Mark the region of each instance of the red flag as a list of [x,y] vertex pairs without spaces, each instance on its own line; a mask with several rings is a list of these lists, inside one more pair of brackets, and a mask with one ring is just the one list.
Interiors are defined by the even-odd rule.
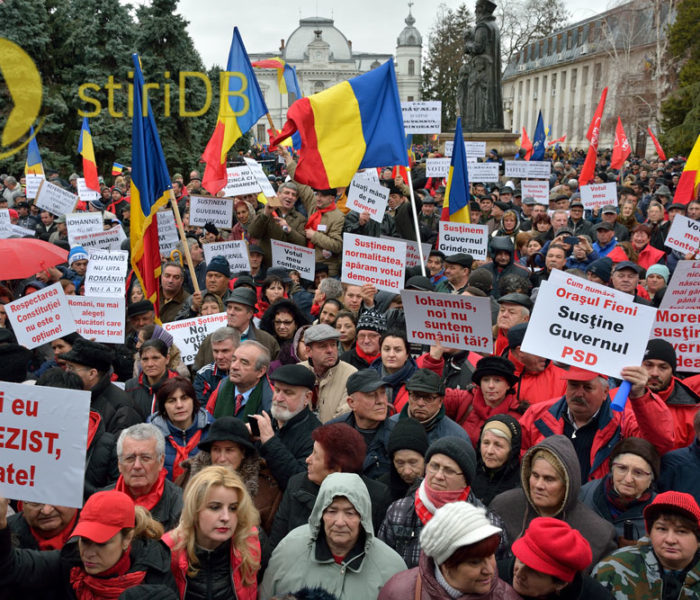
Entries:
[[566,139],[567,135],[566,134],[561,137],[557,139],[551,141],[547,143],[547,147],[561,143],[563,143]]
[[521,145],[521,149],[525,149],[526,153],[524,157],[525,160],[529,160],[532,154],[533,150],[533,145],[528,136],[525,127],[522,127]]
[[654,144],[659,160],[666,161],[667,159],[664,151],[658,140],[652,131],[650,127],[648,127],[648,132]]
[[616,128],[614,146],[610,165],[612,169],[618,170],[623,166],[626,159],[631,153],[631,148],[623,128],[620,117],[619,116]]
[[587,155],[579,179],[579,185],[585,185],[593,180],[595,169],[602,116],[608,91],[607,86],[603,91],[592,121],[590,125],[586,136],[590,143]]

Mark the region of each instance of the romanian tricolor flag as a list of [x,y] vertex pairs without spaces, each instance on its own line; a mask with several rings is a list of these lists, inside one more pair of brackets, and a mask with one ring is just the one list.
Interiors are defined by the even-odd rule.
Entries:
[[161,266],[156,214],[158,210],[166,205],[171,195],[171,183],[150,103],[146,98],[147,110],[143,111],[144,93],[144,80],[138,55],[134,54],[133,118],[132,125],[131,215],[131,264],[144,292],[144,297],[152,302],[157,312],[159,308],[159,279],[161,272]]
[[284,75],[286,64],[284,60],[280,58],[275,58],[271,59],[267,59],[258,61],[251,63],[253,67],[265,69],[277,69],[277,78],[279,90],[281,94],[287,94],[288,92]]
[[95,191],[100,192],[100,186],[98,178],[96,162],[93,144],[88,122],[88,118],[84,116],[83,120],[78,148],[78,152],[82,155],[83,167],[83,174],[85,179],[85,183],[87,187]]
[[673,201],[675,203],[688,204],[689,202],[698,198],[698,189],[700,185],[700,137],[699,135],[688,158],[676,188]]
[[453,148],[451,160],[441,216],[442,221],[465,223],[470,223],[469,203],[470,197],[465,145],[462,131],[461,118],[457,118]]
[[44,175],[43,165],[33,127],[30,127],[30,139],[27,150],[27,155],[24,170],[25,174],[31,174]]
[[296,97],[296,99],[302,98],[303,96],[298,80],[295,67],[287,64],[285,64],[283,74],[283,78],[286,83],[287,93],[293,93]]
[[215,130],[202,155],[202,160],[207,163],[202,181],[203,187],[213,195],[217,194],[227,183],[226,162],[227,153],[236,141],[254,126],[257,121],[268,112],[264,99],[237,27],[235,26],[228,59],[226,76],[221,78],[220,101],[219,113]]
[[280,135],[270,142],[275,145],[298,130],[302,140],[295,180],[319,189],[347,186],[358,169],[392,165],[408,165],[402,114],[399,99],[393,60],[389,60],[381,66],[366,73],[331,87],[321,92],[294,102],[287,112],[288,119]]
[[112,176],[116,176],[121,175],[124,169],[124,165],[114,162],[112,166],[111,173]]

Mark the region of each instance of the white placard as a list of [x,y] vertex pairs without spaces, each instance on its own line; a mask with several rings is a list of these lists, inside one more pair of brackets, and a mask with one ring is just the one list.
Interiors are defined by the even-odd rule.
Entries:
[[665,245],[684,254],[696,254],[700,249],[700,223],[680,214],[675,216],[668,234],[665,241]]
[[102,212],[80,212],[76,213],[66,214],[66,223],[68,235],[68,240],[71,247],[79,245],[75,240],[75,237],[80,235],[104,231]]
[[43,181],[45,181],[45,176],[40,174],[26,174],[25,177],[25,194],[27,199],[32,199],[36,198],[38,190]]
[[17,343],[31,349],[76,331],[76,326],[62,286],[58,282],[50,286],[32,293],[5,305],[7,315],[11,322],[17,339]]
[[176,247],[180,241],[175,220],[174,213],[170,210],[162,210],[157,212],[156,216],[159,242],[159,248],[161,256],[169,256]]
[[77,188],[78,196],[82,202],[89,202],[95,200],[99,200],[101,196],[100,192],[94,190],[88,187],[84,178],[77,178]]
[[46,181],[42,181],[37,191],[35,203],[38,207],[51,213],[58,217],[73,212],[78,201],[78,196],[57,185]]
[[431,345],[438,341],[445,347],[488,353],[492,352],[491,310],[489,298],[407,290],[402,290],[401,295],[403,308],[406,319],[406,329],[408,341],[420,344]]
[[541,284],[521,349],[526,352],[593,371],[601,374],[621,378],[620,371],[625,366],[641,364],[649,335],[656,316],[656,308],[633,303],[629,294],[629,300],[623,303],[616,297],[610,297],[607,287],[576,277],[565,277],[556,282],[546,281]]
[[360,286],[368,283],[373,284],[376,288],[398,293],[404,287],[406,248],[405,242],[396,240],[380,240],[370,237],[344,233],[343,238],[342,282]]
[[30,229],[14,224],[9,225],[0,225],[0,239],[13,238],[34,237],[37,231]]
[[486,163],[470,162],[468,165],[468,177],[470,182],[475,183],[494,183],[499,181],[499,164],[494,162],[492,163]]
[[[467,162],[471,162],[475,161],[479,158],[484,158],[486,153],[486,141],[464,141]],[[454,145],[454,141],[445,141],[445,156],[450,157],[452,156]],[[497,165],[499,163],[493,163]]]
[[11,226],[11,222],[9,213],[9,209],[5,208],[0,209],[0,239],[5,239],[10,237]]
[[79,296],[67,296],[76,325],[78,333],[84,337],[102,343],[108,343],[123,344],[125,336],[125,297],[109,297]]
[[521,183],[522,198],[531,197],[538,203],[547,206],[549,205],[549,180],[523,180]]
[[125,295],[125,282],[129,267],[128,252],[119,250],[118,251],[98,250],[93,249],[89,254],[89,259],[85,277],[85,296],[118,297],[123,299]]
[[[420,265],[420,256],[418,248],[418,244],[416,241],[399,239],[384,235],[379,238],[396,241],[403,241],[406,245],[406,269]],[[429,243],[421,243],[422,250],[423,254],[424,262],[427,260],[431,247]]]
[[230,199],[209,197],[190,196],[190,224],[194,226],[203,226],[208,223],[212,223],[217,227],[228,229],[232,228],[233,216],[233,203]]
[[583,185],[580,189],[581,197],[581,201],[585,209],[595,210],[607,205],[612,205],[617,206],[618,202],[615,182]]
[[271,244],[272,266],[285,268],[290,271],[295,270],[299,272],[301,277],[309,281],[313,281],[315,277],[315,249],[304,247],[282,241],[271,239]]
[[359,181],[354,178],[351,183],[347,195],[346,207],[359,213],[367,212],[372,220],[381,223],[384,217],[389,195],[389,188],[367,180]]
[[224,196],[230,197],[247,194],[257,194],[261,192],[261,187],[255,175],[246,164],[241,166],[227,168],[227,183],[224,189]]
[[367,180],[379,184],[379,176],[376,168],[368,168],[361,171],[359,171],[355,174],[354,178],[363,180]]
[[487,256],[489,236],[487,225],[469,224],[440,221],[439,226],[439,234],[438,249],[448,255],[459,253],[469,254],[476,260],[486,260]]
[[669,282],[660,305],[661,308],[688,309],[700,309],[700,261],[682,260],[679,261]]
[[507,160],[505,163],[505,177],[523,178],[542,179],[549,179],[551,172],[551,163],[547,161],[511,161]]
[[404,129],[406,134],[436,133],[441,133],[441,101],[413,101],[411,102],[401,102],[401,106],[404,124]]
[[451,158],[428,158],[426,161],[426,177],[448,177],[451,162]]
[[193,364],[197,353],[202,343],[207,336],[219,328],[227,326],[227,314],[225,312],[212,315],[196,317],[191,319],[175,321],[163,324],[163,328],[173,336],[174,343],[180,351],[183,363],[187,365]]
[[687,372],[700,372],[700,315],[696,309],[668,309],[660,308],[657,313],[655,322],[651,332],[650,339],[662,338],[672,344],[676,353],[676,370]]
[[120,224],[107,230],[103,230],[92,233],[74,236],[75,245],[79,245],[86,249],[97,249],[120,250],[122,242],[126,237]]
[[0,381],[0,418],[2,435],[0,458],[0,496],[19,499],[24,501],[79,508],[83,505],[85,462],[90,406],[90,391],[17,384]]
[[267,197],[276,197],[276,193],[261,165],[252,158],[244,157],[244,161],[251,171],[262,190],[263,194]]
[[203,249],[206,263],[208,264],[214,256],[220,255],[225,257],[229,261],[230,269],[232,274],[250,270],[250,265],[249,258],[245,241],[241,240],[233,241],[209,243],[203,244]]

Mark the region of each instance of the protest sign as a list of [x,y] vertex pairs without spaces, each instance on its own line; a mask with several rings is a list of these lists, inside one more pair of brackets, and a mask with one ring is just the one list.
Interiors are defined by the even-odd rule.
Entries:
[[78,196],[53,183],[43,181],[37,191],[35,202],[36,206],[57,216],[65,215],[73,211],[78,200]]
[[97,342],[123,344],[125,333],[125,298],[123,297],[68,296],[68,302],[79,334],[88,339],[93,339]]
[[88,187],[84,178],[77,178],[77,188],[78,196],[82,202],[89,202],[95,200],[99,200],[101,196],[99,192],[92,189]]
[[76,213],[66,214],[66,222],[69,244],[72,247],[80,244],[75,241],[75,237],[85,234],[100,232],[104,230],[103,219],[101,212],[82,212]]
[[[395,241],[403,241],[406,245],[406,269],[420,265],[420,256],[417,241],[399,239],[381,234],[380,238]],[[429,243],[421,243],[424,261],[428,261],[427,260],[431,247]]]
[[679,214],[675,216],[665,241],[665,245],[684,254],[696,254],[700,249],[700,223]]
[[194,226],[203,226],[210,222],[218,227],[229,229],[232,227],[233,217],[233,203],[230,199],[210,197],[190,196],[190,224]]
[[450,158],[428,158],[426,161],[426,177],[439,177],[437,178],[448,177],[451,160]]
[[0,239],[5,239],[10,237],[11,233],[11,224],[9,212],[9,209],[5,208],[0,210]]
[[109,229],[75,236],[74,239],[75,244],[82,246],[86,249],[99,249],[120,250],[122,241],[126,238],[120,224]]
[[[38,174],[26,174],[25,177],[25,195],[27,199],[35,199],[40,186],[45,180],[44,175]],[[72,208],[65,212],[70,212],[74,209]]]
[[618,203],[615,181],[607,183],[582,185],[580,189],[581,197],[581,201],[585,209],[594,210],[599,209],[607,205],[617,205]]
[[368,181],[360,181],[353,179],[347,194],[347,198],[346,207],[359,213],[367,212],[372,220],[381,223],[384,217],[389,195],[389,189],[376,183]]
[[85,279],[85,296],[119,297],[123,298],[125,294],[125,280],[128,272],[129,264],[127,251],[91,250],[89,254],[89,259]]
[[383,240],[379,241],[370,237],[344,233],[343,240],[342,282],[356,285],[373,284],[376,288],[399,293],[404,284],[406,249],[406,242],[395,240]]
[[276,193],[267,176],[264,172],[262,166],[252,158],[244,157],[244,161],[249,168],[262,190],[263,194],[267,197],[276,197]]
[[0,496],[20,499],[24,501],[79,508],[83,505],[84,478],[90,406],[90,391],[25,385],[0,381],[0,465]]
[[170,256],[171,252],[175,249],[180,242],[174,215],[172,210],[162,210],[157,212],[156,216],[158,232],[160,255]]
[[700,372],[700,313],[695,309],[673,309],[659,308],[656,315],[656,320],[649,339],[657,339],[662,338],[672,344],[676,352],[676,370],[688,372]]
[[505,163],[505,173],[506,177],[541,179],[549,179],[551,172],[551,163],[548,161],[511,161],[507,160]]
[[700,261],[682,260],[677,263],[676,268],[670,280],[659,308],[688,309],[700,309]]
[[470,162],[468,165],[468,175],[470,182],[477,183],[475,182],[484,183],[493,183],[499,181],[499,163],[486,163]]
[[163,324],[163,328],[173,336],[173,341],[180,351],[182,360],[184,364],[189,365],[194,363],[195,357],[202,343],[207,336],[219,328],[227,326],[227,314],[223,312],[212,315],[196,317],[191,319],[181,320]]
[[214,256],[220,255],[225,257],[228,260],[232,274],[250,270],[250,263],[246,243],[242,240],[234,241],[208,243],[203,245],[203,249],[206,263],[208,264]]
[[12,238],[33,237],[36,235],[36,231],[31,229],[26,228],[15,224],[4,225],[0,225],[0,238],[4,239],[7,238]]
[[401,296],[406,322],[407,341],[420,344],[431,345],[438,341],[445,347],[488,353],[492,353],[492,341],[490,300],[485,297],[477,297],[408,290],[401,290]]
[[282,267],[290,271],[295,270],[299,272],[301,277],[309,281],[313,281],[315,276],[315,249],[304,247],[282,241],[271,239],[272,267]]
[[646,345],[656,314],[655,308],[633,303],[631,295],[627,295],[623,302],[618,295],[611,295],[609,288],[574,276],[565,276],[556,281],[546,281],[541,284],[522,346],[522,351],[618,378],[622,367],[641,364]]
[[404,129],[406,134],[436,133],[441,133],[441,101],[412,101],[410,102],[401,102],[401,107],[404,124]]
[[18,343],[31,349],[76,331],[76,326],[64,292],[60,283],[56,283],[48,287],[37,291],[5,305],[7,315],[12,325]]
[[522,198],[531,197],[537,202],[546,206],[549,206],[549,180],[523,180],[521,183]]
[[[484,158],[486,153],[486,141],[467,141],[464,142],[467,161],[471,162],[475,161],[479,158]],[[454,142],[452,141],[445,141],[445,156],[451,157],[453,152]],[[497,165],[499,163],[493,163]]]
[[361,180],[367,180],[375,183],[379,183],[379,176],[376,168],[368,168],[363,170],[356,173],[354,177]]
[[459,253],[470,254],[475,260],[485,260],[487,256],[489,237],[487,225],[469,224],[440,221],[439,226],[439,230],[438,249],[448,255]]
[[257,194],[261,191],[261,187],[255,175],[246,164],[241,166],[227,168],[227,183],[224,189],[224,196],[230,197],[247,194]]

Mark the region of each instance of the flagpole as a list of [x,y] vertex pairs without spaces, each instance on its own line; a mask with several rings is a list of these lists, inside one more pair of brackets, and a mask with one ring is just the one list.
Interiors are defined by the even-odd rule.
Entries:
[[183,245],[183,250],[187,263],[195,294],[200,292],[190,251],[187,241],[182,220],[180,214],[178,205],[172,188],[169,191],[170,195],[171,205],[175,216],[177,228],[180,235],[180,238]]
[[423,254],[419,229],[419,225],[412,181],[411,168],[407,165],[408,185],[409,189],[414,225],[416,235],[421,272],[424,277],[426,276],[425,261]]

